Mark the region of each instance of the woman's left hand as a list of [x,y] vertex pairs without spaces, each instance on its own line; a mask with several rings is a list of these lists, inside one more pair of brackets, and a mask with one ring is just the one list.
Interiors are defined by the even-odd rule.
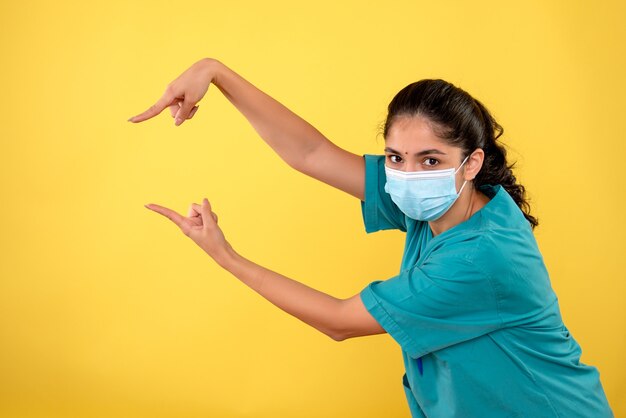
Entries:
[[193,202],[186,218],[175,211],[159,205],[153,204],[148,204],[144,206],[168,218],[178,226],[182,231],[186,235],[190,238],[216,261],[221,265],[225,260],[232,248],[225,238],[223,233],[217,224],[218,218],[216,214],[211,211],[211,207],[208,200],[204,198],[201,206]]

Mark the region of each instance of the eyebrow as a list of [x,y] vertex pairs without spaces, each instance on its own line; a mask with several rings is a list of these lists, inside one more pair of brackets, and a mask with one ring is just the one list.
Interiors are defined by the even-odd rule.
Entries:
[[[429,150],[424,150],[419,152],[414,155],[418,157],[429,154],[435,154],[446,155],[445,153],[437,149],[427,149]],[[402,155],[402,153],[393,149],[389,147],[387,147],[383,150],[386,152],[394,153],[395,154]]]

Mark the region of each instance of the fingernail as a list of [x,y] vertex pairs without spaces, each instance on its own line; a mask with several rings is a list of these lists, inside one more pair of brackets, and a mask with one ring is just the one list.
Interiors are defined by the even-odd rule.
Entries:
[[182,123],[182,119],[180,118],[176,118],[175,121],[175,125],[178,126]]
[[132,122],[132,119],[135,117],[131,117],[128,119],[126,120]]

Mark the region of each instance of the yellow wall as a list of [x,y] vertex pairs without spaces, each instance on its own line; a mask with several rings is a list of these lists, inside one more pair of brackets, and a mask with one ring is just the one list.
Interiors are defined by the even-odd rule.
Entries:
[[337,343],[279,310],[221,269],[170,222],[142,206],[151,201],[185,212],[190,204],[208,196],[229,242],[241,253],[255,262],[338,297],[351,297],[370,282],[397,274],[404,236],[395,230],[365,235],[358,200],[288,168],[213,85],[192,120],[176,128],[168,112],[137,126],[125,120],[151,106],[175,77],[203,56],[218,58],[313,124],[338,145],[355,153],[382,153],[383,141],[375,136],[388,102],[400,88],[421,78],[439,77],[457,84],[485,103],[505,129],[504,139],[518,163],[517,176],[527,188],[541,226],[535,231],[568,327],[583,349],[582,361],[597,367],[616,417],[626,414],[626,353],[624,177],[625,2],[541,1],[404,2],[318,1],[296,6],[292,2],[106,1],[0,2],[1,93],[0,123],[0,416],[5,417],[359,417],[410,416],[401,385],[403,369],[399,347],[387,334]]

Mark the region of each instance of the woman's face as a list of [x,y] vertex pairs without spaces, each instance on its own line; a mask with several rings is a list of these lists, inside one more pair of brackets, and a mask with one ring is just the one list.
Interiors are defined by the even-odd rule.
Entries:
[[436,170],[452,168],[458,168],[463,159],[461,148],[449,145],[435,134],[427,120],[421,116],[403,116],[396,119],[388,131],[385,143],[385,166],[398,170],[407,172],[429,170]]

